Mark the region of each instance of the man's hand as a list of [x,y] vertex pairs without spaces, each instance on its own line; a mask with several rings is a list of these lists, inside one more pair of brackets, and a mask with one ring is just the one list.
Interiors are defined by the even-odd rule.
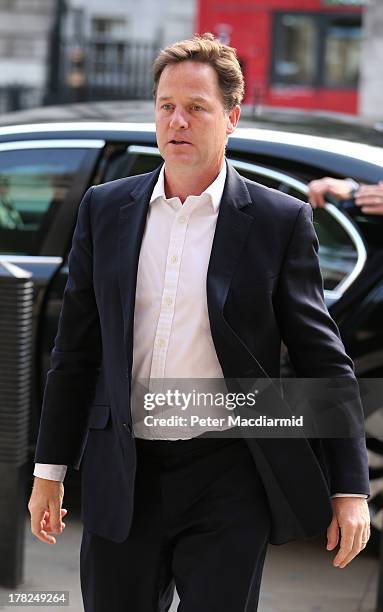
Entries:
[[370,536],[370,516],[367,502],[365,499],[353,497],[337,497],[332,499],[333,511],[333,518],[327,530],[327,550],[332,550],[337,546],[339,539],[339,528],[341,531],[341,537],[339,550],[333,561],[333,566],[343,568],[365,547]]
[[66,515],[67,510],[61,508],[64,492],[64,487],[61,482],[35,477],[34,484],[28,507],[31,517],[31,530],[34,535],[43,542],[51,544],[56,544],[56,538],[48,534],[57,533],[61,533],[65,527],[62,518]]
[[339,199],[344,200],[349,198],[351,193],[350,184],[345,180],[328,177],[325,177],[320,179],[311,181],[308,185],[309,191],[308,196],[309,202],[312,208],[323,207],[325,204],[324,194],[329,194],[333,195]]
[[381,181],[376,185],[362,185],[358,190],[355,195],[355,204],[360,207],[363,213],[377,215],[383,215],[383,181]]

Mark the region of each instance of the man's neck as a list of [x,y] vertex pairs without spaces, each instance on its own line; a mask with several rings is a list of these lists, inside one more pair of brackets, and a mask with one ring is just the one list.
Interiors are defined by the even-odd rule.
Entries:
[[224,159],[218,166],[200,174],[193,169],[191,173],[189,168],[185,172],[181,173],[179,171],[175,172],[165,166],[164,177],[164,185],[166,198],[177,197],[181,200],[182,204],[189,195],[201,195],[214,181],[223,167]]

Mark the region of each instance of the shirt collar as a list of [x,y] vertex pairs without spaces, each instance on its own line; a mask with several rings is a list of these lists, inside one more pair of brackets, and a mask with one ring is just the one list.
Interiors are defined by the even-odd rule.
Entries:
[[[224,161],[222,168],[215,180],[211,183],[201,195],[209,195],[215,213],[219,208],[223,193],[226,179],[227,172],[226,161]],[[164,172],[165,164],[163,164],[157,181],[154,187],[150,200],[150,204],[154,202],[158,197],[167,200],[165,193],[164,182]]]

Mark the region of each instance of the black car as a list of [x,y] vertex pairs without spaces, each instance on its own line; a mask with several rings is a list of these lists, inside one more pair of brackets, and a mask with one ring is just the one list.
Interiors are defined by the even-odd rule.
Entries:
[[[5,117],[0,131],[0,262],[7,262],[31,273],[34,287],[32,387],[30,395],[30,457],[33,453],[50,353],[56,332],[62,297],[68,274],[67,259],[80,201],[87,188],[91,185],[153,170],[161,163],[153,123],[129,123],[129,104],[112,104],[86,105],[34,111],[12,117],[13,125],[3,125],[11,120]],[[247,119],[229,140],[226,154],[232,165],[243,175],[303,200],[307,200],[307,185],[310,180],[327,175],[352,178],[367,183],[375,183],[383,179],[383,132],[354,121],[278,111]],[[358,377],[383,379],[383,217],[365,216],[349,202],[329,202],[325,209],[314,210],[314,222],[320,245],[320,259],[326,299],[330,312],[338,324],[346,349],[353,359]],[[383,412],[377,409],[366,421],[373,493],[370,505],[374,526],[381,529],[383,498],[381,493],[383,472]]]

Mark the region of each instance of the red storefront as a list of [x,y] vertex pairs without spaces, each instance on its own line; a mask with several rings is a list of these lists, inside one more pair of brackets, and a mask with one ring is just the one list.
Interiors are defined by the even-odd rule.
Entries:
[[358,113],[358,81],[361,45],[361,26],[364,0],[199,0],[197,27],[198,32],[210,31],[232,46],[236,47],[246,80],[246,103],[354,113]]

